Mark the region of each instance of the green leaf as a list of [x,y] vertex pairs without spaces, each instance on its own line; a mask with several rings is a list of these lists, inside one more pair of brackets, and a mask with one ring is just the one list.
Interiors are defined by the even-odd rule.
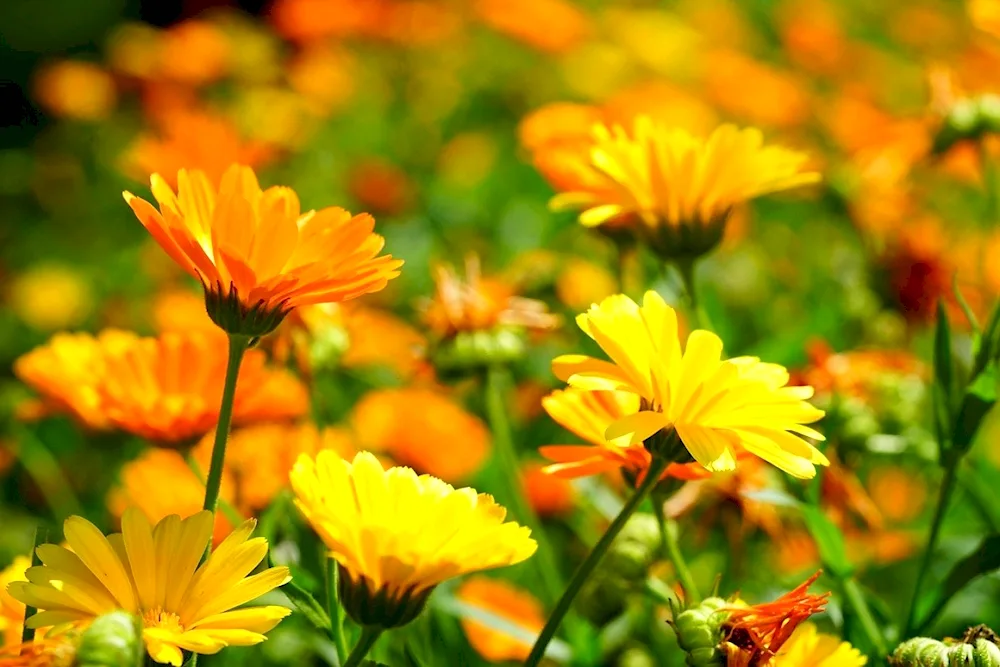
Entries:
[[950,325],[943,303],[939,300],[937,308],[937,319],[934,338],[934,350],[933,359],[935,382],[935,424],[939,443],[943,448],[951,429],[952,418],[955,408],[955,393],[954,386],[955,380],[952,353]]
[[998,334],[1000,334],[1000,303],[994,309],[984,331],[977,338],[977,342],[973,367],[972,372],[974,376],[982,372],[990,361],[995,359],[997,355],[998,339]]
[[[324,608],[309,592],[297,585],[293,579],[281,587],[280,591],[286,595],[298,611],[318,629],[328,632],[332,630],[331,621]],[[269,553],[268,557],[269,567],[274,566]]]
[[952,452],[959,455],[964,454],[971,446],[983,420],[997,402],[998,394],[998,380],[1000,380],[996,361],[990,360],[983,371],[978,374],[966,390],[963,396],[962,403],[955,421],[952,437]]
[[802,512],[805,523],[813,538],[816,542],[823,566],[838,578],[845,578],[850,576],[853,569],[847,556],[844,538],[839,528],[818,508],[814,506],[802,506]]
[[958,592],[975,579],[981,576],[1000,569],[1000,532],[985,538],[973,552],[958,562],[952,569],[940,587],[937,602],[930,616],[936,616]]

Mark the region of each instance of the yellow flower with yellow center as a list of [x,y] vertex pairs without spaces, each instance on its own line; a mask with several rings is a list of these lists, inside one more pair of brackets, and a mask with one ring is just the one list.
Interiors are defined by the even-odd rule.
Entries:
[[595,175],[587,190],[565,192],[554,197],[550,205],[556,209],[581,209],[580,222],[589,228],[624,220],[632,221],[657,252],[673,256],[698,256],[710,250],[721,238],[727,217],[734,207],[755,197],[819,181],[819,173],[802,170],[808,157],[803,153],[776,146],[765,146],[762,133],[754,128],[739,129],[732,125],[719,126],[708,138],[700,138],[680,128],[669,128],[656,124],[647,116],[638,116],[631,131],[619,126],[597,125],[587,165]]
[[813,623],[802,623],[793,633],[779,652],[771,661],[771,667],[801,667],[807,665],[811,667],[862,667],[867,664],[867,658],[849,643],[842,640],[838,637],[818,632]]
[[467,573],[520,563],[532,555],[537,547],[527,528],[505,520],[506,510],[489,496],[468,488],[457,489],[433,476],[416,474],[411,468],[393,467],[385,470],[372,453],[360,452],[350,463],[331,450],[324,450],[315,456],[301,455],[290,474],[297,505],[339,563],[341,599],[348,613],[360,624],[388,628],[406,624],[418,615],[434,587],[446,580]]
[[68,548],[51,544],[40,545],[36,552],[43,565],[27,569],[27,582],[12,582],[7,589],[13,597],[40,610],[28,622],[29,627],[39,628],[68,623],[88,623],[102,614],[121,609],[142,618],[143,637],[149,656],[155,661],[180,667],[184,651],[212,655],[227,646],[247,646],[265,641],[265,634],[291,611],[278,605],[236,608],[290,581],[287,567],[275,567],[247,577],[266,556],[268,545],[263,538],[249,539],[256,521],[247,521],[229,535],[203,563],[199,564],[212,532],[212,512],[201,511],[184,520],[172,514],[153,526],[139,509],[129,508],[122,518],[122,533],[105,537],[98,528],[80,516],[69,517],[63,527]]
[[640,410],[609,424],[604,435],[608,441],[628,435],[632,444],[642,443],[659,432],[675,432],[694,460],[712,472],[734,470],[738,453],[745,451],[757,456],[796,477],[809,478],[815,475],[814,464],[829,465],[826,456],[799,435],[821,440],[823,435],[804,425],[818,420],[825,414],[805,401],[813,395],[812,386],[788,387],[789,374],[784,367],[747,356],[722,360],[722,340],[711,331],[693,330],[682,352],[675,313],[656,292],[648,291],[641,307],[625,295],[613,295],[577,317],[578,326],[606,352],[611,362],[582,355],[564,355],[553,360],[553,370],[559,378],[580,389],[622,391],[640,396]]

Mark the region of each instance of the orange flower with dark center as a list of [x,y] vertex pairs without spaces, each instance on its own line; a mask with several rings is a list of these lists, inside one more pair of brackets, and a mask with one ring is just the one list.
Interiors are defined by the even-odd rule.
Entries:
[[288,187],[272,187],[262,191],[251,168],[234,164],[225,173],[216,189],[205,172],[198,170],[178,172],[178,190],[176,194],[159,174],[152,174],[151,187],[160,209],[127,192],[123,195],[137,216],[161,247],[185,270],[204,285],[209,314],[226,332],[259,337],[273,330],[291,309],[304,305],[344,301],[383,289],[391,278],[398,276],[402,262],[387,255],[379,256],[385,242],[381,236],[373,233],[374,221],[369,214],[352,215],[345,210],[333,207],[302,213],[296,193]]
[[499,617],[522,631],[517,635],[497,630],[470,617],[464,617],[460,623],[472,647],[485,659],[491,662],[522,662],[528,657],[534,638],[544,625],[545,617],[541,603],[530,593],[504,581],[479,575],[469,578],[458,587],[455,596],[458,601],[477,608]]
[[824,610],[830,593],[815,595],[808,594],[808,589],[822,573],[818,572],[793,590],[773,601],[748,607],[731,607],[724,610],[730,614],[723,627],[726,632],[725,641],[737,650],[747,661],[738,663],[754,667],[765,665],[776,655],[798,626],[812,615]]
[[[652,462],[652,454],[641,445],[630,445],[628,436],[609,441],[603,437],[607,427],[639,409],[639,398],[624,392],[600,391],[587,391],[574,388],[554,391],[542,400],[543,407],[553,420],[590,444],[586,445],[551,445],[538,448],[542,456],[554,462],[544,469],[546,473],[566,478],[574,478],[619,470],[639,483]],[[707,477],[711,474],[697,463],[683,464],[671,463],[661,477],[691,480]]]
[[446,339],[462,332],[487,331],[500,327],[509,327],[538,330],[548,330],[558,325],[559,317],[550,313],[543,302],[516,296],[512,286],[500,280],[482,277],[478,257],[470,255],[466,261],[466,276],[464,282],[452,267],[439,264],[434,270],[436,289],[435,296],[423,307],[423,319],[432,332],[439,338]]

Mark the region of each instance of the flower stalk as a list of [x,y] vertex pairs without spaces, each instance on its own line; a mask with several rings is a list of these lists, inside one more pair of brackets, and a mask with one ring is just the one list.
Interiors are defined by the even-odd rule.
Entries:
[[684,590],[684,600],[687,605],[698,604],[701,600],[701,595],[681,551],[678,539],[679,529],[676,521],[666,518],[663,505],[663,498],[654,495],[653,502],[655,515],[660,529],[665,555],[674,568],[677,579]]
[[361,635],[357,643],[344,664],[344,667],[358,667],[362,662],[376,642],[383,631],[383,628],[376,626],[363,626]]
[[225,380],[208,475],[206,482],[205,498],[203,508],[214,513],[217,507],[225,458],[226,448],[232,416],[239,371],[243,357],[249,346],[250,338],[236,334],[228,334],[229,352]]
[[339,661],[343,664],[348,654],[347,644],[344,629],[344,610],[339,601],[338,589],[339,583],[339,569],[334,558],[327,558],[326,563],[327,587],[327,611],[331,624],[331,633],[336,649]]

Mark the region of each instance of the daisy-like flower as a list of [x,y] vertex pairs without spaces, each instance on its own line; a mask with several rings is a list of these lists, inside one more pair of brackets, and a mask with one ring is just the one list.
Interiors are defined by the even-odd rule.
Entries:
[[754,128],[739,129],[731,125],[722,125],[705,140],[678,128],[672,129],[657,125],[647,116],[638,116],[631,131],[619,126],[596,125],[588,165],[599,176],[587,190],[566,192],[555,196],[550,205],[556,209],[582,209],[580,223],[591,228],[625,219],[633,221],[654,250],[666,257],[698,257],[713,248],[721,239],[727,218],[734,207],[755,197],[819,181],[819,173],[803,170],[806,154],[775,146],[765,146],[762,133]]
[[814,624],[806,622],[800,625],[794,631],[781,650],[771,661],[772,667],[801,667],[807,665],[811,667],[862,667],[867,664],[867,658],[849,643],[835,636],[818,632]]
[[[575,478],[619,470],[628,477],[640,483],[652,461],[652,454],[640,443],[633,444],[627,435],[610,441],[605,438],[605,432],[610,425],[639,410],[640,400],[636,395],[617,391],[587,391],[571,387],[564,390],[557,390],[542,399],[542,406],[554,421],[591,444],[585,445],[552,445],[540,447],[539,452],[553,463],[543,468],[546,473],[564,478]],[[708,472],[698,464],[685,464],[671,463],[663,473],[661,479],[670,477],[691,480],[708,476]]]
[[397,276],[402,262],[380,254],[385,239],[373,233],[374,221],[369,214],[352,215],[345,210],[333,207],[302,213],[296,192],[284,186],[262,190],[251,168],[234,164],[223,175],[217,190],[204,172],[179,170],[177,194],[158,173],[151,176],[151,189],[160,209],[126,191],[123,196],[145,227],[172,259],[203,284],[210,317],[227,333],[256,337],[271,332],[291,309],[304,304],[340,302],[383,289],[389,280]]
[[532,555],[538,547],[526,528],[505,520],[506,510],[491,498],[470,488],[456,489],[441,480],[403,467],[384,468],[372,454],[361,451],[350,463],[329,449],[312,457],[301,455],[290,475],[297,505],[329,549],[339,566],[341,600],[350,616],[361,625],[388,628],[406,624],[418,615],[435,586],[448,579],[467,573],[520,563]]
[[801,479],[815,476],[815,464],[828,465],[825,455],[798,435],[821,440],[823,435],[804,425],[819,420],[825,413],[805,402],[813,393],[812,387],[788,387],[789,374],[783,367],[748,356],[722,360],[722,341],[710,331],[693,330],[682,353],[675,313],[656,292],[646,292],[642,307],[624,295],[612,295],[577,318],[578,325],[611,357],[611,362],[582,355],[564,355],[553,360],[554,374],[578,389],[628,392],[640,398],[640,410],[614,421],[604,432],[605,439],[615,441],[626,436],[632,445],[644,443],[660,454],[677,460],[674,433],[695,461],[711,472],[733,470],[740,452],[748,452]]
[[65,522],[64,532],[69,548],[46,543],[36,549],[43,565],[27,570],[28,582],[13,582],[8,589],[12,596],[40,611],[29,619],[28,626],[38,628],[69,623],[87,624],[100,615],[119,609],[141,617],[147,653],[155,662],[181,666],[184,651],[212,655],[227,646],[247,646],[265,641],[265,634],[291,611],[278,605],[237,608],[290,581],[287,567],[275,567],[247,577],[266,556],[268,543],[262,538],[249,539],[256,521],[247,521],[226,538],[208,558],[199,565],[212,531],[212,513],[204,510],[182,521],[178,515],[170,515],[153,526],[139,510],[129,509],[122,518],[122,533],[105,537],[97,527],[81,517],[71,517]]

